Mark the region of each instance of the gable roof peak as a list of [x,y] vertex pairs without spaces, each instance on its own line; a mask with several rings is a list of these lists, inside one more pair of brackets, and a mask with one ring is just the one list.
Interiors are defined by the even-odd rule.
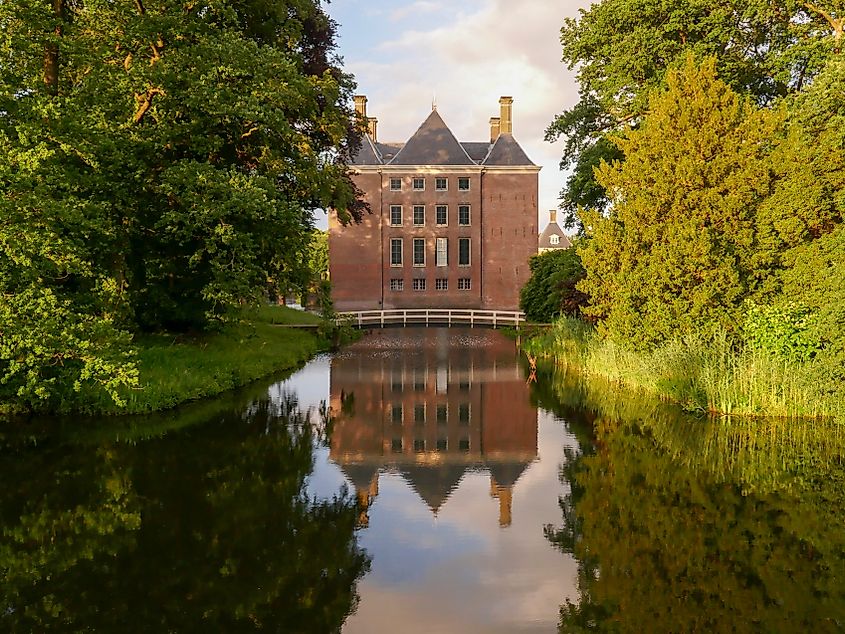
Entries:
[[475,165],[473,161],[448,127],[437,110],[433,109],[411,138],[404,145],[388,163],[392,165]]

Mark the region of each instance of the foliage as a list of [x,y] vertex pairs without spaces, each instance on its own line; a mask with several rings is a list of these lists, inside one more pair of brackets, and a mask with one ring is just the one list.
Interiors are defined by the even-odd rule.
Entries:
[[532,276],[520,292],[520,307],[526,314],[527,320],[540,323],[548,323],[561,314],[570,315],[578,315],[586,302],[586,296],[576,288],[576,284],[586,275],[575,247],[549,251],[532,257],[529,262]]
[[788,359],[803,361],[813,358],[820,348],[820,341],[814,336],[814,315],[808,308],[792,302],[782,306],[761,306],[749,301],[743,329],[743,340],[750,348]]
[[609,200],[601,194],[601,185],[594,183],[588,185],[590,154],[605,153],[608,132],[624,130],[637,125],[648,109],[651,92],[664,88],[668,70],[679,67],[689,53],[700,59],[715,56],[719,75],[735,90],[765,104],[801,89],[819,72],[828,56],[841,48],[843,19],[841,3],[831,0],[812,3],[795,0],[726,0],[717,4],[701,0],[603,0],[581,10],[579,17],[566,20],[561,31],[564,62],[578,73],[581,101],[557,117],[547,129],[547,139],[567,138],[561,167],[579,166],[580,177],[570,179],[561,195],[563,207],[571,213],[584,202],[583,191],[590,191],[593,204],[604,210]]
[[[76,383],[95,382],[113,391],[131,386],[133,369],[121,352],[130,331],[203,330],[234,317],[243,305],[260,303],[268,286],[281,288],[305,284],[313,209],[333,207],[348,221],[361,216],[362,206],[346,165],[360,137],[349,106],[353,79],[341,71],[334,51],[335,26],[316,0],[268,3],[263,0],[203,1],[182,5],[160,0],[121,3],[57,1],[0,3],[0,197],[0,296],[4,298],[0,400],[47,408],[66,402]],[[18,333],[18,324],[43,325]],[[44,350],[36,350],[40,338],[48,342]],[[44,319],[48,310],[55,310],[55,319]]]
[[597,172],[598,182],[610,192],[614,203],[606,216],[594,211],[583,213],[587,239],[579,249],[588,277],[578,285],[591,299],[584,313],[600,320],[600,331],[627,345],[641,350],[677,336],[693,332],[736,331],[741,323],[742,302],[752,294],[769,271],[756,260],[756,210],[773,187],[768,158],[771,141],[782,123],[779,114],[760,109],[716,77],[714,59],[698,67],[690,56],[682,70],[669,74],[667,91],[653,95],[650,112],[640,127],[614,140],[627,156],[625,162],[603,165]]

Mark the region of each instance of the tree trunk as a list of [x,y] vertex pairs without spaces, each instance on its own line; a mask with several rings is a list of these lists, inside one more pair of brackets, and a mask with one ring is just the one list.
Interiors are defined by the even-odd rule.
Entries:
[[[44,66],[44,83],[49,94],[54,95],[58,95],[59,80],[59,51],[58,40],[47,44],[45,49]],[[65,0],[50,0],[56,20],[56,25],[54,30],[57,40],[62,36],[65,8]]]

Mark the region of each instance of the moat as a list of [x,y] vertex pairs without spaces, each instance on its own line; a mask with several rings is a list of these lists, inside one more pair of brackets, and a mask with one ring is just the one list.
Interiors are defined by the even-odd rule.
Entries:
[[661,402],[548,368],[533,374],[512,340],[491,330],[409,328],[377,331],[336,354],[318,357],[292,376],[161,416],[119,421],[31,421],[0,433],[0,588],[0,631],[63,631],[126,632],[246,631],[344,633],[673,632],[831,632],[845,630],[845,435],[835,423],[709,419],[686,414]]

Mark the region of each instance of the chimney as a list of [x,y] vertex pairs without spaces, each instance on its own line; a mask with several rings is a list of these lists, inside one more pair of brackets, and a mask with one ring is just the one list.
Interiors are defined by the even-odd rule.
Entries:
[[367,97],[363,95],[357,95],[353,97],[355,109],[355,111],[359,118],[366,122],[367,120]]
[[499,101],[500,105],[500,116],[501,122],[500,129],[500,133],[505,134],[512,134],[513,131],[512,126],[512,110],[513,98],[509,96],[502,96]]
[[368,117],[367,120],[368,128],[368,132],[373,142],[377,142],[377,133],[378,119],[374,117]]
[[500,133],[500,117],[491,117],[490,120],[490,139],[491,143],[494,143],[498,137]]
[[550,223],[556,223],[556,220],[557,214],[556,210],[550,210],[549,215],[550,213]]

